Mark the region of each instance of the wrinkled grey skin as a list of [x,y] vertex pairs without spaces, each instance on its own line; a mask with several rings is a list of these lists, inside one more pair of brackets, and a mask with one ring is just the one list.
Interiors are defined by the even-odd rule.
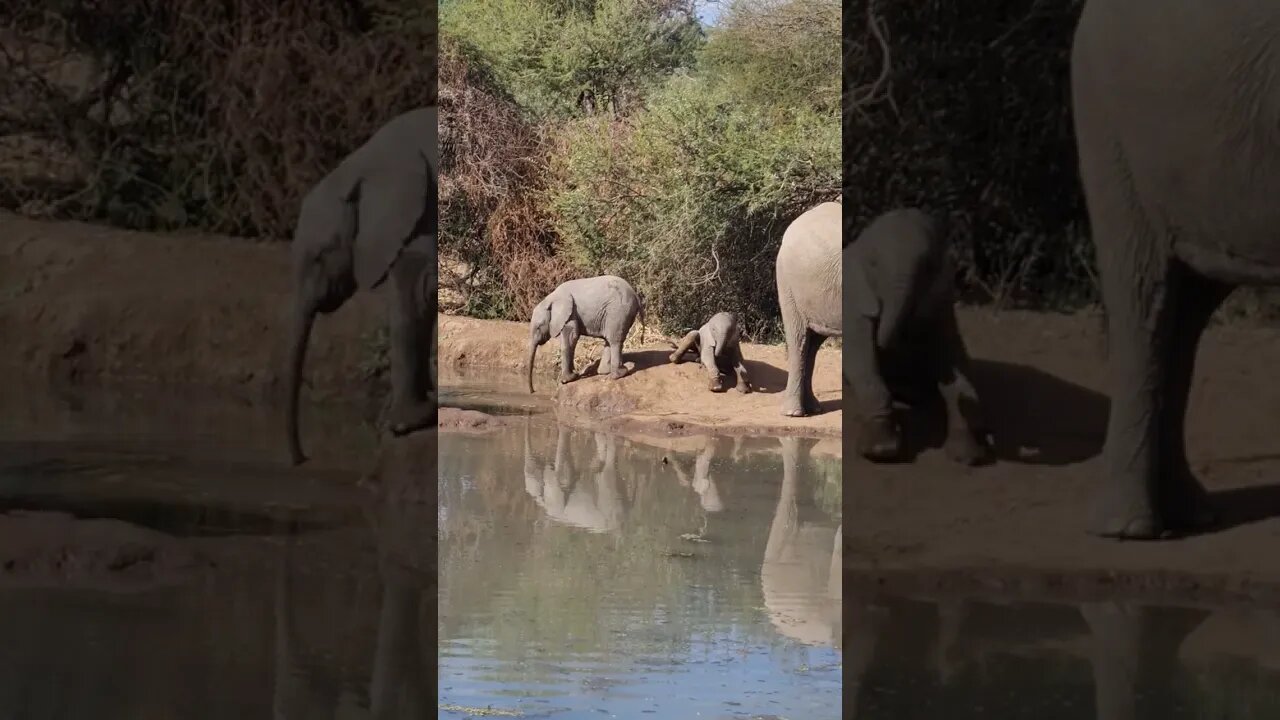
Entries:
[[575,348],[580,336],[603,338],[606,347],[596,371],[617,380],[627,373],[622,361],[622,345],[637,315],[643,318],[640,298],[632,286],[624,279],[611,274],[565,281],[540,301],[531,314],[527,363],[529,392],[534,393],[533,380],[534,362],[538,348],[557,335],[562,339],[562,352],[560,380],[563,385],[580,377],[573,369]]
[[1091,534],[1119,538],[1153,538],[1208,526],[1216,519],[1206,494],[1187,462],[1183,424],[1199,338],[1213,313],[1237,285],[1280,285],[1280,145],[1276,142],[1280,120],[1280,35],[1280,8],[1275,3],[1242,0],[1214,3],[1179,0],[1088,0],[1074,36],[1071,63],[1073,115],[1080,167],[1107,318],[1110,409],[1100,486],[1086,524]]
[[304,197],[292,244],[295,293],[294,326],[288,373],[287,435],[293,464],[305,462],[298,431],[298,403],[306,351],[315,315],[336,312],[358,289],[375,290],[389,278],[392,286],[388,298],[392,407],[390,430],[399,436],[436,424],[435,387],[430,361],[435,346],[437,209],[436,184],[438,165],[436,107],[414,109],[389,121],[331,171]]
[[812,376],[818,350],[827,337],[842,336],[842,205],[836,202],[827,202],[816,206],[797,217],[784,232],[776,260],[776,281],[788,356],[788,377],[781,408],[782,414],[795,417],[817,414],[821,410],[812,389]]
[[740,346],[740,326],[736,315],[729,312],[720,312],[712,316],[701,328],[685,335],[669,358],[670,362],[677,364],[682,362],[686,353],[692,351],[698,354],[702,365],[709,377],[708,389],[713,392],[725,391],[725,374],[732,371],[736,377],[735,389],[741,393],[749,393],[751,389]]
[[970,360],[957,324],[954,308],[954,273],[943,229],[931,215],[912,207],[887,212],[873,220],[846,249],[850,284],[846,300],[851,311],[845,317],[848,328],[842,360],[859,403],[863,422],[858,441],[859,453],[875,461],[899,459],[901,448],[900,432],[893,418],[892,394],[885,376],[892,372],[908,382],[922,381],[938,386],[943,397],[948,424],[945,450],[955,461],[972,465],[988,457],[978,397],[969,377]]

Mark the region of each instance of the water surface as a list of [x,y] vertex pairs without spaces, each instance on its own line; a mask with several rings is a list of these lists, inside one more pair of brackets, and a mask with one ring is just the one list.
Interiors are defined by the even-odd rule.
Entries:
[[1110,600],[1079,605],[985,600],[888,597],[869,601],[850,598],[848,716],[862,720],[897,720],[1005,718],[1012,720],[1257,720],[1280,717],[1280,610],[1272,608],[1150,606]]
[[810,440],[682,438],[665,449],[603,433],[570,429],[540,417],[512,420],[513,427],[482,436],[443,434],[440,449],[440,695],[444,717],[468,717],[466,709],[492,707],[534,716],[565,718],[839,718],[841,698],[840,515],[839,460],[812,454]]

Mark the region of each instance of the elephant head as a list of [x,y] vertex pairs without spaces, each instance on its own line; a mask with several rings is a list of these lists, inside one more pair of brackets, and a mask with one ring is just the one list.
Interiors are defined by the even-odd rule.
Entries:
[[576,307],[572,295],[562,289],[557,289],[547,296],[533,309],[530,322],[530,331],[527,360],[527,376],[529,393],[534,393],[533,379],[534,363],[538,348],[560,333],[575,315]]
[[327,175],[303,199],[292,243],[294,286],[293,332],[287,372],[287,435],[293,464],[304,462],[298,430],[298,405],[306,352],[315,315],[336,312],[358,289],[373,289],[382,284],[405,246],[421,235],[435,236],[437,229],[435,174],[437,158],[435,107],[408,111],[386,124]]

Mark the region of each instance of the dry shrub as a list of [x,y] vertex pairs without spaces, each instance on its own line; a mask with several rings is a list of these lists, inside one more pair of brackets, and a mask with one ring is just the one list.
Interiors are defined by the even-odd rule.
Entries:
[[962,283],[970,299],[1040,306],[1070,306],[1095,297],[1087,223],[1077,173],[1070,110],[1069,69],[1070,42],[1082,0],[993,0],[982,4],[957,0],[858,0],[844,14],[844,200],[854,232],[878,214],[896,206],[915,205],[950,217]]
[[463,297],[467,315],[514,318],[525,317],[548,290],[572,276],[572,268],[556,254],[556,238],[541,202],[547,179],[547,143],[539,127],[525,120],[514,102],[499,91],[484,67],[472,59],[464,46],[446,37],[440,58],[440,111],[442,163],[440,187],[441,255],[466,267],[464,275],[451,283]]
[[[8,103],[0,110],[0,134],[33,136],[73,156],[81,169],[70,183],[22,188],[27,177],[9,172],[0,180],[6,202],[34,214],[106,221],[140,229],[192,227],[231,234],[288,237],[302,196],[321,176],[395,114],[436,101],[435,4],[404,0],[376,3],[359,0],[230,0],[213,4],[199,0],[118,0],[109,4],[85,0],[60,1],[0,7],[5,39],[0,84]],[[77,86],[51,83],[49,55],[88,64],[91,69]],[[33,61],[32,47],[41,48],[43,66]]]

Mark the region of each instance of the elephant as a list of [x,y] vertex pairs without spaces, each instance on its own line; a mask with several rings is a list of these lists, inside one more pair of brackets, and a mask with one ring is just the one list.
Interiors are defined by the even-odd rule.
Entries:
[[618,437],[593,432],[596,449],[594,463],[596,474],[593,482],[577,478],[569,443],[572,431],[563,425],[559,425],[554,464],[548,462],[539,476],[530,441],[530,426],[525,424],[524,483],[526,492],[553,522],[573,527],[583,528],[592,533],[612,533],[620,528],[625,509],[625,504],[617,469]]
[[1119,539],[1156,539],[1216,525],[1218,514],[1187,460],[1184,425],[1198,342],[1212,315],[1236,286],[1280,285],[1280,210],[1274,201],[1280,188],[1280,146],[1275,142],[1280,113],[1274,90],[1280,79],[1280,39],[1260,30],[1280,23],[1280,8],[1269,2],[1170,3],[1153,0],[1087,0],[1075,29],[1070,60],[1072,112],[1081,182],[1090,225],[1106,322],[1109,410],[1100,477],[1085,523],[1089,534]]
[[303,198],[291,246],[294,278],[294,327],[288,371],[287,433],[292,464],[305,462],[298,431],[298,405],[306,351],[316,314],[329,314],[341,307],[358,289],[375,290],[390,277],[392,292],[388,295],[392,408],[390,428],[394,435],[403,435],[436,424],[435,384],[430,364],[434,349],[437,271],[437,108],[423,106],[391,119],[326,175]]
[[780,441],[782,446],[783,474],[779,497],[768,533],[760,578],[763,601],[773,626],[781,634],[806,645],[842,648],[842,525],[833,528],[826,523],[805,522],[801,517],[800,476],[799,467],[803,451],[801,438],[784,436]]
[[702,364],[709,377],[708,389],[713,392],[721,392],[726,389],[724,385],[724,375],[732,370],[736,377],[735,389],[741,393],[749,393],[751,388],[740,347],[740,326],[737,316],[730,312],[718,312],[697,330],[691,331],[685,335],[669,358],[670,363],[680,364],[688,351],[698,352]]
[[703,446],[693,464],[692,481],[687,475],[679,460],[671,460],[670,463],[681,486],[690,487],[698,495],[700,506],[705,512],[712,513],[722,512],[725,508],[717,483],[710,473],[711,461],[714,457],[716,441],[713,436],[706,436]]
[[800,417],[820,413],[820,407],[812,389],[812,375],[819,348],[827,337],[840,337],[842,333],[842,204],[834,202],[825,202],[807,210],[790,223],[784,232],[776,258],[776,282],[788,357],[788,378],[781,407],[783,416]]
[[634,287],[622,278],[610,274],[566,281],[559,285],[536,305],[531,314],[528,353],[528,390],[533,393],[534,362],[538,348],[558,334],[562,341],[562,353],[560,379],[561,384],[572,382],[580,377],[573,369],[576,344],[581,336],[604,339],[606,347],[597,367],[598,373],[607,373],[615,380],[625,376],[626,369],[622,362],[622,346],[637,315],[643,320],[642,302]]
[[988,457],[979,398],[970,379],[970,359],[959,329],[954,306],[954,271],[941,225],[932,215],[914,207],[888,211],[872,220],[846,249],[850,285],[848,294],[850,335],[842,356],[864,420],[858,440],[859,453],[874,461],[897,460],[901,452],[901,435],[893,416],[893,397],[887,380],[904,380],[909,386],[922,380],[940,389],[947,415],[946,453],[957,462],[974,465]]

